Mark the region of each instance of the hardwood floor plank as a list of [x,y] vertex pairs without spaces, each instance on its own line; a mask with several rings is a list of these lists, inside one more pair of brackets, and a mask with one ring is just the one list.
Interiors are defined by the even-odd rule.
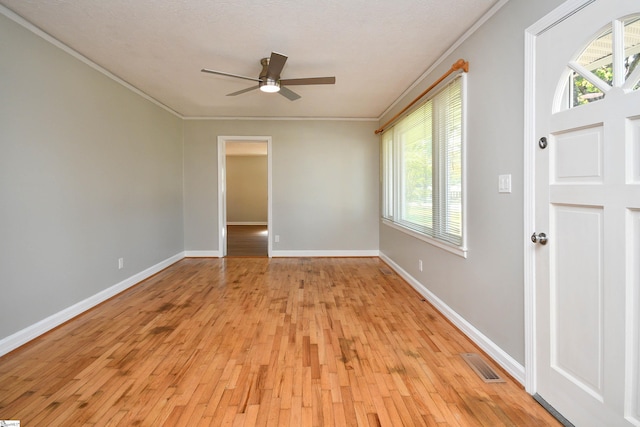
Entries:
[[506,383],[484,384],[458,354],[480,351],[396,274],[383,274],[386,265],[378,258],[253,258],[185,259],[0,359],[0,419],[20,419],[24,425],[164,425],[296,426],[305,425],[388,426],[403,425],[478,426],[554,426],[559,424],[501,370]]
[[333,406],[334,420],[334,425],[337,426],[347,426],[348,424],[346,420],[345,414],[344,411],[344,406],[340,403],[333,403],[332,406]]
[[249,405],[247,408],[246,415],[245,417],[243,426],[250,427],[255,426],[257,423],[259,413],[260,405]]

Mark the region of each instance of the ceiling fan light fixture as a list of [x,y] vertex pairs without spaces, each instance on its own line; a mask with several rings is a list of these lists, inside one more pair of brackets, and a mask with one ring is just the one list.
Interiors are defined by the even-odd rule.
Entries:
[[263,81],[259,82],[259,87],[261,91],[269,93],[275,93],[279,91],[280,89],[280,82],[276,80],[272,79],[266,79]]
[[231,77],[258,82],[258,84],[251,87],[227,94],[227,96],[234,96],[248,92],[259,88],[261,92],[270,93],[279,93],[291,101],[294,101],[302,97],[289,88],[290,85],[316,85],[335,84],[335,77],[321,77],[286,79],[281,80],[281,73],[288,57],[272,51],[270,58],[261,58],[260,62],[262,69],[257,79],[251,77],[203,68],[201,71],[214,74]]

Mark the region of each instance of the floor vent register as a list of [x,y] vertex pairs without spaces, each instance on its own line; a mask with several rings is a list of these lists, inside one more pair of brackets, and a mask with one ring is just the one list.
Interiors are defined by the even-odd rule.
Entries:
[[473,353],[461,353],[461,357],[484,382],[489,383],[504,382],[506,381],[497,374],[480,356],[479,354]]

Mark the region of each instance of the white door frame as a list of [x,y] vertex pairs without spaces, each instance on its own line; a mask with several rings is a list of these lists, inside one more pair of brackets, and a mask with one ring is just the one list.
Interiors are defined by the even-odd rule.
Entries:
[[524,248],[524,283],[525,347],[525,390],[532,395],[537,392],[536,351],[536,302],[535,247],[531,242],[529,236],[536,230],[535,215],[535,156],[537,144],[535,108],[535,94],[536,38],[547,30],[595,1],[596,0],[568,0],[550,13],[525,30],[524,119],[524,226],[523,234]]
[[218,136],[217,140],[218,146],[218,232],[219,237],[218,244],[220,257],[226,256],[227,249],[226,240],[226,228],[227,224],[226,217],[226,142],[241,141],[267,142],[267,192],[268,202],[267,215],[268,244],[267,253],[270,259],[272,256],[272,175],[272,136]]

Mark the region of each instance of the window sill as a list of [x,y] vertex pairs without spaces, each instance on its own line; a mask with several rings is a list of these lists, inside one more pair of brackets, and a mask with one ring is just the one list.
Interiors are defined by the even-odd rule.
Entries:
[[393,222],[383,218],[382,219],[383,224],[402,232],[415,238],[423,241],[431,245],[439,248],[466,259],[468,251],[466,247],[455,246],[437,239],[420,233],[416,231]]

